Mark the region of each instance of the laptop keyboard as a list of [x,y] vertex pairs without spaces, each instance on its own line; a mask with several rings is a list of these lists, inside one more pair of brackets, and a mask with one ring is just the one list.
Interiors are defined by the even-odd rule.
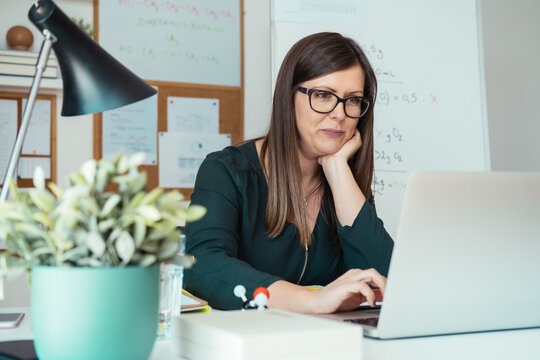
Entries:
[[377,317],[369,317],[367,318],[362,318],[346,319],[343,321],[347,322],[352,323],[374,327],[376,328],[377,327],[379,318]]

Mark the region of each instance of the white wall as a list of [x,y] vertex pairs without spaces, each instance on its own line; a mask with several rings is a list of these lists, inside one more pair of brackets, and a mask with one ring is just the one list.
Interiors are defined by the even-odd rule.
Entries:
[[254,138],[265,134],[269,123],[272,100],[271,72],[270,19],[270,1],[252,0],[244,0],[244,84],[245,88],[244,99],[244,139]]
[[540,0],[483,0],[482,4],[484,57],[485,57],[486,90],[491,154],[492,170],[513,170],[540,171],[540,117],[539,113],[540,85]]
[[[490,145],[491,167],[493,171],[540,171],[540,117],[537,104],[540,98],[540,42],[537,37],[540,32],[540,0],[479,0],[481,5],[486,96]],[[271,64],[268,65],[271,56],[270,25],[270,1],[245,0],[245,39],[244,43],[245,73],[245,139],[264,133],[268,125],[271,108]]]

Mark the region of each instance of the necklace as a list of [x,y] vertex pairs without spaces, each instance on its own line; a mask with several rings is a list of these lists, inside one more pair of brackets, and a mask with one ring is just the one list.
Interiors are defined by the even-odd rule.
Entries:
[[308,204],[307,198],[305,197],[303,197],[303,206],[306,208]]

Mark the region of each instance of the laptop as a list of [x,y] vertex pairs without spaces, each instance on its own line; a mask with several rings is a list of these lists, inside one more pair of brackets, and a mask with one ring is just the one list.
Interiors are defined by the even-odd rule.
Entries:
[[419,172],[413,174],[408,183],[389,273],[384,301],[380,310],[373,309],[324,315],[324,317],[362,324],[365,336],[385,339],[536,327],[540,327],[540,173],[496,172]]

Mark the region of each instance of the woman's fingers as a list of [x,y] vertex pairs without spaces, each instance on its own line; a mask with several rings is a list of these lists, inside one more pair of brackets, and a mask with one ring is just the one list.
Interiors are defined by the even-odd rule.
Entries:
[[[381,301],[384,294],[386,283],[386,278],[378,273],[375,269],[362,270],[358,269],[351,269],[321,290],[317,291],[316,312],[325,313],[340,311],[352,310],[358,307],[362,302],[367,301],[371,306],[375,306],[377,301]],[[372,286],[379,288],[374,290]]]
[[373,269],[369,269],[362,272],[360,279],[363,280],[379,289],[383,296],[385,291],[387,279],[379,273],[374,269],[372,268]]
[[349,270],[349,271],[343,275],[356,280],[364,281],[373,286],[379,289],[383,296],[386,286],[386,278],[379,273],[376,269],[371,268],[366,270],[354,269]]
[[317,159],[319,165],[324,167],[326,163],[335,159],[342,158],[346,160],[350,159],[362,146],[362,142],[361,135],[358,129],[356,129],[355,132],[351,138],[345,142],[342,146],[336,153],[322,156]]
[[[360,281],[357,286],[358,286],[358,292],[363,295],[363,296],[370,305],[371,306],[375,306],[376,296],[373,290],[366,282],[362,281]],[[360,302],[355,305],[359,306],[361,302]]]
[[383,294],[380,289],[373,289],[375,296],[375,301],[378,302],[382,302],[383,300]]
[[348,159],[353,155],[361,148],[362,144],[361,136],[359,131],[360,130],[356,129],[354,134],[342,147],[336,154],[342,153],[346,158],[347,159]]

